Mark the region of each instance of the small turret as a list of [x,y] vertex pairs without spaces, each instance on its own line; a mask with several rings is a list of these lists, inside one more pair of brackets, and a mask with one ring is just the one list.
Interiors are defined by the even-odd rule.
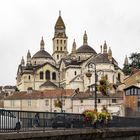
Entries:
[[100,53],[102,53],[102,45],[100,45]]
[[108,58],[111,63],[112,61],[112,51],[110,47],[109,46],[108,54]]
[[40,43],[40,50],[44,50],[45,42],[44,44],[43,36]]
[[27,65],[31,65],[31,55],[29,50],[28,49],[27,58]]
[[127,55],[125,56],[124,65],[128,65],[129,64]]
[[88,41],[87,43],[88,38],[86,32],[86,30],[83,37],[83,45],[88,45]]
[[107,53],[107,45],[105,40],[104,42],[103,49],[103,53]]
[[25,66],[25,62],[23,56],[22,57],[21,62],[21,66]]
[[72,52],[70,53],[75,54],[76,54],[76,44],[75,39],[74,39],[72,47]]

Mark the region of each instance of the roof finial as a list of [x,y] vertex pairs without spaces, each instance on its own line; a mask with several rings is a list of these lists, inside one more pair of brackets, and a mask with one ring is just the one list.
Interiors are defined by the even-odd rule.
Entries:
[[72,47],[72,54],[75,54],[76,52],[76,44],[75,39],[74,39]]
[[112,60],[112,51],[110,47],[109,46],[108,54],[108,58],[111,63]]
[[88,37],[87,38],[86,30],[83,37],[83,45],[88,45],[87,41]]
[[102,53],[102,45],[100,45],[100,53]]
[[22,55],[21,64],[23,67],[25,64],[24,57]]
[[40,43],[40,50],[44,50],[44,48],[45,42],[44,44],[43,35]]
[[105,40],[104,42],[103,49],[103,53],[107,53],[107,45]]
[[61,11],[59,9],[59,16],[61,16]]

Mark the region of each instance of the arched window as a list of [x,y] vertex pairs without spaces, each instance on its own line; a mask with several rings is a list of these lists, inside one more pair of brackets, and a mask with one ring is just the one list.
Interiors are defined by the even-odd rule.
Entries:
[[59,59],[59,55],[57,55],[57,59]]
[[50,72],[51,71],[47,70],[45,76],[46,80],[50,80]]
[[59,42],[59,40],[57,40],[57,45]]
[[79,62],[80,60],[80,55],[78,58]]
[[56,73],[54,71],[52,74],[52,80],[56,80]]
[[62,47],[60,48],[61,50],[62,52]]
[[40,75],[40,79],[41,79],[45,78],[43,76],[43,72],[41,70]]
[[118,80],[121,81],[121,76],[119,72],[118,75]]

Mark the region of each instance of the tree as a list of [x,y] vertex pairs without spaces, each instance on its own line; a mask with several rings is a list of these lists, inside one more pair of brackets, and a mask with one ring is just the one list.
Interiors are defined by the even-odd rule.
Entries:
[[130,59],[130,63],[127,65],[124,64],[123,71],[125,75],[129,75],[130,74],[132,69],[135,68],[140,69],[140,53],[139,53],[135,52],[137,53],[132,53],[129,58]]
[[136,68],[140,69],[140,53],[132,53],[130,57],[128,58],[132,61],[131,62],[130,64],[131,68]]

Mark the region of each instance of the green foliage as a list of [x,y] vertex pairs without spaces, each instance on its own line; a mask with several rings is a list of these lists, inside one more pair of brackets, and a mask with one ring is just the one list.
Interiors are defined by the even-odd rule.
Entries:
[[140,53],[132,53],[130,57],[129,58],[131,61],[130,65],[131,67],[140,69]]
[[125,75],[129,75],[131,73],[131,69],[130,65],[124,65],[123,69],[121,70],[123,71]]
[[110,88],[111,90],[110,83],[109,85],[108,81],[106,77],[102,77],[100,81],[99,80],[99,85],[97,86],[97,90],[101,92],[103,94],[101,95],[108,96],[108,93],[107,93]]
[[129,58],[130,59],[130,63],[128,65],[124,65],[123,70],[123,71],[125,75],[129,75],[130,74],[132,69],[135,68],[140,69],[140,53],[134,52],[136,53],[132,53]]
[[58,98],[56,101],[55,99],[54,105],[55,107],[62,108],[62,103]]

